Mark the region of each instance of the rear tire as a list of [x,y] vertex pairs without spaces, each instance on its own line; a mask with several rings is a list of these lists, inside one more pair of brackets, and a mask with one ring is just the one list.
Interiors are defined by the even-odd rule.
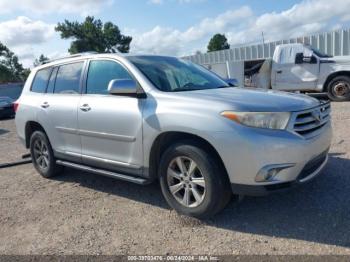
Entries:
[[220,211],[228,204],[232,195],[229,181],[226,173],[220,165],[217,159],[211,155],[208,151],[203,149],[198,145],[183,142],[172,145],[162,155],[159,167],[161,189],[166,200],[171,207],[175,209],[178,213],[202,219],[208,218]]
[[63,171],[63,167],[56,164],[56,159],[55,159],[51,145],[45,133],[41,131],[36,131],[31,135],[30,142],[30,151],[33,165],[40,175],[46,178],[49,178],[57,175]]
[[344,101],[349,101],[350,99],[350,77],[346,76],[337,76],[330,81],[327,87],[327,93],[330,100],[339,102]]

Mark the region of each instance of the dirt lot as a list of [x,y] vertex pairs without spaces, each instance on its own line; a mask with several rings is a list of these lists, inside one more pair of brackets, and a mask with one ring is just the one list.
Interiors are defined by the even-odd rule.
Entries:
[[[70,169],[66,169],[62,176],[49,180],[40,177],[30,164],[0,170],[0,254],[167,254],[297,254],[350,254],[350,103],[333,103],[333,116],[334,136],[329,162],[323,174],[312,183],[286,193],[259,198],[246,198],[239,204],[231,203],[225,211],[208,221],[200,221],[180,216],[168,208],[157,184],[143,187]],[[13,120],[0,121],[0,163],[16,159],[20,153],[25,152],[16,137]]]

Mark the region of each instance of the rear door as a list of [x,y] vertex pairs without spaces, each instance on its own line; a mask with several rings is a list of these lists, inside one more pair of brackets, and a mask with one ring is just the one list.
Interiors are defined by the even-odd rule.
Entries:
[[87,72],[85,94],[83,94],[79,104],[78,114],[80,133],[82,145],[82,159],[85,164],[128,173],[141,174],[141,168],[143,161],[142,134],[142,117],[143,99],[139,99],[135,97],[113,95],[109,94],[107,89],[110,81],[114,79],[134,79],[125,67],[115,60],[102,59],[90,60]]
[[78,120],[77,109],[81,96],[81,79],[85,61],[80,61],[78,62],[64,64],[57,67],[53,68],[47,89],[46,95],[42,96],[40,103],[41,110],[38,116],[48,134],[51,143],[55,152],[59,157],[74,161],[81,162],[81,142],[78,133]]

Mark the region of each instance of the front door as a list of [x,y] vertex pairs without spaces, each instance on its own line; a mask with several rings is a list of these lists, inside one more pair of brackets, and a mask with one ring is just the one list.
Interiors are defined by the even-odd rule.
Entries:
[[[314,56],[312,56],[312,52],[310,52],[304,48],[300,50],[291,46],[282,49],[280,54],[279,61],[274,61],[272,68],[272,74],[273,88],[280,90],[286,90],[290,91],[295,90],[314,90],[316,87],[318,78],[319,70],[319,63],[318,59]],[[304,56],[309,57],[310,61],[299,64],[295,64],[295,59],[298,52],[304,53]]]
[[91,60],[89,63],[86,83],[85,94],[83,94],[78,107],[78,113],[79,133],[81,138],[82,148],[82,158],[84,163],[90,165],[112,170],[138,174],[142,173],[141,169],[143,162],[142,137],[142,112],[143,100],[135,97],[112,95],[108,93],[108,83],[114,79],[132,79],[131,75],[119,62],[112,60]]

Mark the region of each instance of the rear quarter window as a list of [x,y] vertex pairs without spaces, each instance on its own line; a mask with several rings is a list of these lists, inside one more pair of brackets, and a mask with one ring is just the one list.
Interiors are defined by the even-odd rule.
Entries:
[[46,68],[48,69],[43,69],[38,71],[35,76],[31,87],[31,91],[37,93],[45,93],[47,88],[48,82],[49,79],[51,74],[52,68]]

